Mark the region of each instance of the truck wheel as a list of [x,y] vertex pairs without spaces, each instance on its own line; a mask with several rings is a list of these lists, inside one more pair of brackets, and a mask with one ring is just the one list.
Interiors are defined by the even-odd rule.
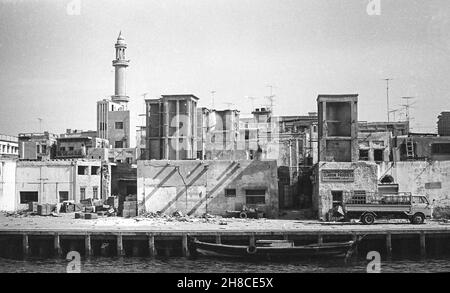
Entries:
[[369,213],[367,213],[363,215],[362,219],[361,219],[363,224],[370,225],[374,223],[375,222],[375,218],[373,214]]
[[414,224],[422,224],[424,221],[424,216],[421,214],[414,214],[414,215],[411,219],[411,223]]
[[248,215],[247,214],[246,212],[241,212],[239,215],[240,218],[242,219],[246,219]]

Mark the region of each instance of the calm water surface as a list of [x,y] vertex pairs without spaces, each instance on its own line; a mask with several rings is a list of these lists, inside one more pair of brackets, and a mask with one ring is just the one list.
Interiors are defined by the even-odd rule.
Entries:
[[[302,260],[281,262],[255,261],[251,262],[236,260],[220,260],[212,258],[187,259],[182,257],[162,259],[136,258],[131,257],[123,258],[97,258],[81,259],[81,273],[131,273],[135,272],[152,273],[194,273],[198,272],[215,273],[240,273],[244,272],[253,273],[300,273],[304,272],[321,273],[365,273],[367,264],[366,260],[353,261],[346,265],[343,260]],[[14,272],[23,273],[43,272],[56,273],[65,273],[69,262],[63,259],[40,259],[36,258],[25,260],[0,259],[0,273]],[[410,273],[431,272],[450,272],[450,258],[445,259],[405,260],[381,261],[381,273],[400,272]]]

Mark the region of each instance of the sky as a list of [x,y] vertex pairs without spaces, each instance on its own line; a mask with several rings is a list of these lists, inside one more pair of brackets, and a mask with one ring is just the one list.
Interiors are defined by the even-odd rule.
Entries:
[[[276,115],[303,115],[316,110],[317,94],[346,93],[359,93],[359,121],[387,121],[386,78],[390,78],[390,110],[399,109],[404,102],[400,97],[413,96],[410,114],[413,132],[435,132],[437,117],[441,111],[450,110],[450,2],[446,0],[380,0],[380,15],[369,15],[367,11],[368,0],[141,0],[0,0],[0,133],[12,135],[43,130],[61,134],[67,129],[96,129],[96,102],[114,94],[114,71],[111,63],[115,55],[114,44],[121,30],[128,47],[126,54],[131,61],[127,71],[127,93],[130,97],[133,127],[142,123],[138,117],[144,108],[143,94],[147,92],[147,98],[156,98],[164,94],[190,93],[200,98],[199,105],[209,107],[212,103],[211,92],[215,91],[215,108],[236,107],[244,115],[250,113],[252,102],[248,97],[255,97],[254,107],[268,104],[267,96],[273,91]],[[395,113],[396,119],[405,118],[400,111]]]

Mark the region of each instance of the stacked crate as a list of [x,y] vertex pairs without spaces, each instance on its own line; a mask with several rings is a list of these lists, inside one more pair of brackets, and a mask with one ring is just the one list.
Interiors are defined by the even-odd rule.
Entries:
[[42,216],[47,216],[51,214],[54,211],[56,207],[56,205],[52,204],[41,204],[37,205],[37,213]]
[[38,202],[29,202],[29,211],[30,211],[34,213],[38,213]]
[[128,197],[127,196],[126,201],[123,202],[123,206],[122,215],[124,218],[129,218],[138,216],[137,215],[137,201],[135,197]]

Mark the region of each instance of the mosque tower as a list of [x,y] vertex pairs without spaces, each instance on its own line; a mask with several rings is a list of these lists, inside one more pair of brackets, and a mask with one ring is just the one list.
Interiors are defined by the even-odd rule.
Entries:
[[116,53],[116,58],[112,62],[112,64],[115,68],[115,91],[111,101],[126,105],[130,99],[126,94],[126,69],[129,64],[129,60],[126,60],[125,55],[125,50],[127,46],[121,32],[120,32],[115,45]]

